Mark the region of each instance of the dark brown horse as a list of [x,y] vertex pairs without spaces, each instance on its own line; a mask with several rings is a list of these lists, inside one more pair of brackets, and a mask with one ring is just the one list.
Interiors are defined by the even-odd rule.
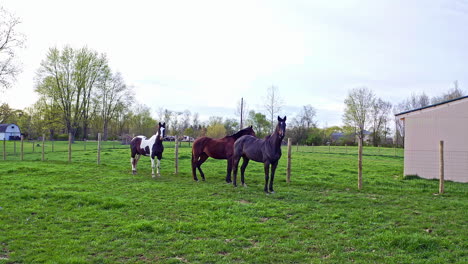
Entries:
[[227,136],[220,139],[214,139],[207,137],[202,137],[195,140],[193,144],[192,151],[192,175],[194,180],[198,181],[196,174],[197,167],[204,182],[205,181],[205,177],[203,172],[200,166],[210,157],[217,159],[227,159],[227,169],[226,182],[229,183],[231,182],[231,178],[232,162],[231,158],[233,153],[233,146],[235,141],[242,136],[246,135],[250,135],[255,136],[255,133],[251,126],[246,128],[245,128],[230,136]]
[[132,169],[134,176],[137,172],[137,164],[139,160],[142,155],[151,157],[152,177],[155,178],[154,168],[155,168],[154,160],[157,156],[157,176],[160,176],[160,162],[164,149],[162,142],[165,135],[165,123],[159,123],[158,128],[156,132],[152,137],[148,139],[144,136],[138,136],[134,137],[130,143],[131,153],[131,159]]
[[[243,136],[234,143],[234,151],[232,159],[233,163],[233,186],[237,186],[236,179],[237,181],[237,175],[238,165],[241,157],[244,159],[241,167],[241,181],[243,186],[245,185],[244,176],[245,170],[250,160],[264,163],[265,181],[265,185],[264,189],[265,193],[274,193],[273,186],[275,172],[280,158],[282,154],[281,150],[281,146],[286,130],[286,115],[282,120],[278,115],[278,123],[274,132],[274,133],[268,136],[263,139],[259,139],[251,136]],[[269,176],[270,164],[271,166],[271,178],[269,181]]]

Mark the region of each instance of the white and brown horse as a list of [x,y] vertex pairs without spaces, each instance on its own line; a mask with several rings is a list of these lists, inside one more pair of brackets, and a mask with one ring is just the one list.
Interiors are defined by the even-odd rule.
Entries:
[[152,177],[155,178],[154,170],[155,166],[154,160],[157,156],[157,176],[160,176],[160,162],[164,149],[162,142],[165,135],[165,123],[161,123],[159,122],[157,131],[155,135],[148,139],[144,136],[137,136],[132,139],[130,143],[131,153],[131,161],[132,169],[134,176],[137,172],[137,169],[136,169],[139,158],[140,159],[141,155],[148,156],[151,158],[152,173]]

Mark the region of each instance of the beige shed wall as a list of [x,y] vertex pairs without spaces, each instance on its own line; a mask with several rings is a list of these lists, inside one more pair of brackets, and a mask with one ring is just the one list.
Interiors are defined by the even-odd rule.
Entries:
[[439,141],[444,140],[445,179],[460,182],[468,182],[468,100],[462,100],[459,102],[454,102],[423,110],[410,113],[405,117],[405,148],[404,171],[404,175],[417,175],[424,178],[433,179],[439,179]]

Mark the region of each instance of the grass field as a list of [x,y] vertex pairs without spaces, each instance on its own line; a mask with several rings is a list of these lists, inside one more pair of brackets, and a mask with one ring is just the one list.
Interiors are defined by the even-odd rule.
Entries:
[[96,165],[96,146],[89,141],[85,151],[82,142],[73,145],[73,161],[69,165],[66,143],[56,142],[52,153],[50,144],[46,146],[46,162],[41,161],[41,146],[26,144],[24,161],[20,161],[18,144],[16,154],[8,141],[7,161],[0,161],[0,263],[351,263],[468,263],[468,257],[468,184],[446,182],[444,195],[434,195],[438,190],[438,181],[402,177],[403,161],[401,150],[388,149],[366,148],[364,159],[364,190],[357,191],[357,159],[355,148],[332,150],[327,147],[293,147],[291,184],[285,182],[286,154],[284,150],[275,181],[275,194],[267,195],[263,192],[263,164],[251,162],[246,173],[247,187],[234,188],[224,183],[226,162],[209,159],[203,166],[207,182],[193,182],[190,172],[190,148],[184,143],[180,149],[179,174],[174,174],[174,144],[164,142],[166,148],[162,164],[162,177],[152,180],[149,158],[141,158],[136,176],[132,176],[128,146],[108,143],[103,146],[100,166]]

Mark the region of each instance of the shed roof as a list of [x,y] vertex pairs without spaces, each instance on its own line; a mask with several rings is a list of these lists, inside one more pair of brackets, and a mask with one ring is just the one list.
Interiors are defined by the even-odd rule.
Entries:
[[16,127],[16,124],[15,124],[9,123],[11,124],[0,124],[0,133],[5,132],[7,128],[11,125],[15,125]]
[[442,102],[419,108],[418,108],[411,110],[395,114],[395,116],[398,116],[422,110],[430,108],[432,108],[449,103],[465,99],[468,99],[468,96],[464,96],[462,97],[461,97],[454,99]]

